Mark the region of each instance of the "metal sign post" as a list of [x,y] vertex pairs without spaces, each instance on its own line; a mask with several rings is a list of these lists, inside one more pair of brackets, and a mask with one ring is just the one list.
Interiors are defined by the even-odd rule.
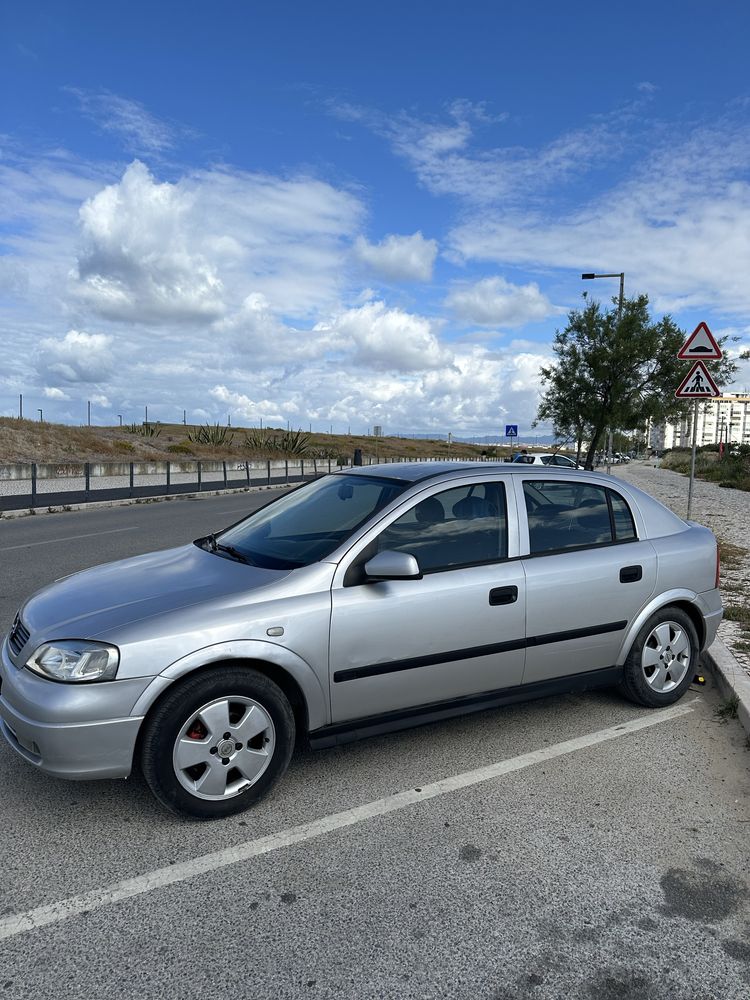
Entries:
[[695,475],[695,470],[697,446],[697,430],[698,408],[698,398],[694,400],[692,431],[692,442],[691,461],[689,482],[686,519],[690,520],[691,514],[693,487]]

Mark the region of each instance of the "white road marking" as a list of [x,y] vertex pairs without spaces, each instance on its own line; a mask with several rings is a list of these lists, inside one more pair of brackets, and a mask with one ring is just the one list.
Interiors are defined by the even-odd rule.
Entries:
[[634,720],[446,778],[418,788],[410,789],[270,835],[120,881],[109,886],[3,918],[0,922],[0,941],[29,931],[60,922],[86,912],[159,889],[331,833],[376,817],[385,815],[436,797],[463,789],[657,725],[691,713],[693,703],[647,714]]
[[58,538],[54,538],[10,546],[0,547],[0,551],[7,551],[35,546],[51,544],[92,537],[113,533],[123,532],[133,530],[138,530],[140,526],[131,526],[88,533]]

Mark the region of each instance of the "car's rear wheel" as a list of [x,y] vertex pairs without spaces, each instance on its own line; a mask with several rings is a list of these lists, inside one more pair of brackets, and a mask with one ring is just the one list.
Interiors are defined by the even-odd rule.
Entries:
[[695,627],[689,616],[678,607],[667,607],[655,613],[641,629],[625,662],[622,686],[626,695],[635,702],[650,707],[659,707],[671,704],[680,699],[690,685],[697,669],[700,647]]
[[147,783],[158,800],[175,813],[201,818],[220,818],[245,810],[264,796],[286,771],[293,750],[295,734],[294,715],[287,699],[279,687],[258,671],[244,667],[223,667],[202,672],[180,683],[159,702],[147,720],[142,743],[141,764]]

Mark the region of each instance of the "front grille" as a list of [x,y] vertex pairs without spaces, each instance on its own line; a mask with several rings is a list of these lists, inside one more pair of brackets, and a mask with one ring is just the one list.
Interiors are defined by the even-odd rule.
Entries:
[[10,649],[13,655],[17,657],[21,652],[28,641],[30,637],[29,631],[21,620],[19,615],[16,615],[8,639]]

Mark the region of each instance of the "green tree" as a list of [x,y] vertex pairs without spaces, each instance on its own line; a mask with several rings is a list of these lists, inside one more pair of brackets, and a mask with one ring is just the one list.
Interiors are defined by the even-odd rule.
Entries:
[[[629,432],[643,427],[649,418],[655,421],[674,418],[688,410],[690,405],[675,398],[675,390],[690,368],[690,362],[679,362],[676,356],[687,335],[668,315],[654,321],[649,312],[647,295],[624,300],[621,315],[615,306],[605,309],[596,301],[587,301],[582,309],[569,312],[567,328],[556,332],[553,347],[557,361],[539,370],[543,391],[538,411],[537,420],[551,423],[557,436],[576,439],[579,445],[584,438],[589,441],[585,464],[590,468],[608,426]],[[719,386],[731,381],[737,369],[735,362],[725,356],[721,361],[711,363],[711,374]]]

